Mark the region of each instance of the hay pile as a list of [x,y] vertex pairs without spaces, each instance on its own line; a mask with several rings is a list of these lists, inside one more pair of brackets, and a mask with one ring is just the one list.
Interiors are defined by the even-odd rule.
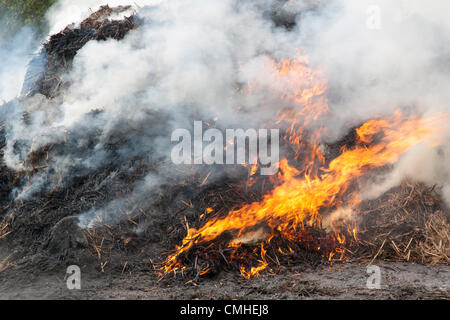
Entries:
[[[10,202],[8,198],[14,186],[26,177],[26,172],[12,172],[2,164],[0,174],[0,245],[16,249],[10,260],[38,261],[41,270],[54,268],[59,263],[87,263],[89,255],[99,271],[117,270],[123,273],[134,268],[148,269],[159,270],[165,258],[185,236],[188,227],[200,228],[209,217],[210,207],[214,216],[222,216],[246,203],[259,201],[270,188],[270,180],[263,178],[249,188],[242,178],[248,174],[247,168],[241,168],[244,172],[234,177],[227,177],[206,187],[205,183],[209,175],[205,172],[187,177],[185,181],[168,181],[147,206],[130,205],[134,211],[125,213],[119,223],[86,230],[79,230],[74,217],[94,207],[99,207],[117,198],[124,198],[131,193],[136,182],[141,180],[156,167],[155,163],[149,163],[143,158],[136,158],[124,163],[110,162],[93,174],[79,173],[61,189],[42,192],[30,200]],[[435,190],[419,183],[405,182],[399,187],[391,190],[380,198],[362,203],[358,215],[360,222],[357,242],[350,247],[340,248],[343,253],[337,261],[354,261],[369,263],[379,260],[450,264],[450,222],[449,211],[444,209]],[[35,83],[29,95],[40,93],[50,99],[55,97],[70,83],[63,83],[63,74],[69,70],[78,51],[89,41],[120,40],[139,24],[134,16],[118,20],[110,20],[112,15],[127,11],[130,7],[111,8],[104,6],[76,27],[71,26],[52,36],[44,46],[46,64],[44,72]],[[316,247],[335,249],[336,241],[323,230],[309,230],[295,243],[284,243],[274,239],[272,248],[266,248],[267,271],[278,272],[286,266],[304,264],[313,266],[330,261]],[[258,243],[247,243],[234,253],[225,246],[227,238],[206,247],[197,248],[183,257],[188,268],[186,273],[197,279],[205,269],[211,269],[211,274],[224,270],[239,272],[239,265],[255,266],[262,251]],[[27,165],[33,172],[46,166],[49,158],[63,152],[70,143],[46,146],[28,155]],[[337,156],[343,146],[351,147],[355,140],[354,129],[338,143],[326,146],[326,162]],[[111,137],[111,151],[128,142],[123,130],[118,137]],[[0,133],[0,148],[4,147],[4,133]],[[0,261],[0,271],[11,263]],[[231,254],[235,254],[233,265],[229,263]]]
[[372,262],[377,259],[391,261],[413,261],[421,263],[437,263],[450,264],[450,215],[448,210],[443,210],[441,200],[432,187],[428,187],[423,184],[404,181],[402,185],[392,190],[376,200],[368,201],[362,204],[360,215],[362,219],[359,233],[360,241],[353,255],[355,260]]
[[[424,264],[450,264],[450,216],[448,210],[443,210],[441,202],[434,189],[422,184],[405,181],[402,185],[391,190],[376,200],[366,201],[361,204],[359,215],[360,222],[357,241],[350,246],[336,246],[336,240],[323,230],[307,229],[297,243],[287,242],[276,236],[269,245],[265,245],[265,257],[269,267],[262,272],[277,273],[291,266],[315,267],[324,264],[352,261],[365,264],[370,264],[376,261],[395,261],[414,262]],[[152,268],[162,276],[161,268],[165,257],[181,242],[189,227],[197,228],[203,225],[209,208],[213,208],[212,216],[221,216],[250,200],[256,201],[260,196],[256,190],[248,189],[243,184],[228,182],[209,187],[193,198],[180,202],[181,206],[175,215],[170,215],[170,223],[166,225],[166,235],[157,232],[155,241],[160,242],[166,249],[161,257],[151,257]],[[203,276],[213,276],[223,271],[239,273],[241,265],[247,268],[258,265],[261,254],[260,243],[248,243],[236,250],[226,246],[232,235],[224,234],[212,243],[206,243],[187,252],[180,258],[186,267],[183,272],[184,276],[196,281]],[[142,257],[148,256],[145,251],[139,250],[145,247],[146,239],[132,232],[147,216],[143,213],[131,219],[125,219],[118,226],[104,226],[87,232],[92,255],[97,257],[99,269],[103,269],[121,251],[138,250]],[[339,253],[330,261],[323,251],[316,251],[317,245],[333,250],[337,248]],[[131,261],[122,260],[121,264],[126,270],[134,267]]]
[[[413,262],[424,264],[450,264],[450,211],[445,209],[434,187],[429,187],[421,183],[404,181],[400,186],[391,190],[377,199],[363,202],[357,214],[359,222],[357,240],[343,245],[338,243],[332,234],[328,234],[323,230],[304,229],[296,242],[288,242],[276,235],[269,244],[264,244],[264,253],[268,268],[262,272],[279,272],[290,265],[312,267],[323,264],[353,261],[369,265],[377,261],[390,261]],[[256,267],[261,261],[261,248],[259,243],[246,244],[237,250],[226,246],[232,235],[222,235],[211,243],[205,243],[201,246],[192,248],[179,257],[179,261],[186,266],[182,273],[196,280],[208,269],[208,274],[213,275],[222,270],[231,271],[239,271],[239,266]],[[222,208],[220,202],[229,203],[236,199],[233,195],[237,190],[229,189],[228,194],[221,193],[218,201],[211,198],[198,209],[199,217],[210,204],[217,208]],[[189,225],[198,228],[204,223],[199,219],[189,220]],[[329,252],[336,252],[330,260]],[[245,194],[243,189],[236,193]]]
[[[42,270],[53,267],[59,262],[74,256],[84,245],[84,240],[79,244],[66,241],[55,248],[55,244],[62,234],[73,231],[77,232],[76,224],[62,223],[64,219],[69,218],[89,209],[96,205],[101,205],[132,191],[135,182],[143,177],[153,167],[137,159],[131,159],[125,163],[113,165],[109,163],[95,172],[87,174],[82,172],[75,173],[73,179],[61,188],[40,192],[26,201],[11,199],[11,193],[15,187],[24,186],[33,174],[45,171],[51,161],[52,157],[57,156],[75,144],[77,137],[64,143],[48,145],[29,153],[24,161],[24,170],[15,172],[4,164],[3,152],[6,142],[4,129],[0,128],[0,248],[14,248],[14,254],[9,258],[16,261],[29,261],[39,255],[46,264],[41,266]],[[30,97],[39,93],[50,99],[56,97],[64,87],[68,87],[70,83],[63,82],[64,74],[70,70],[74,58],[80,49],[90,41],[103,41],[109,39],[122,40],[129,31],[138,27],[137,18],[133,15],[115,20],[112,17],[120,17],[130,10],[132,6],[122,6],[116,7],[102,6],[99,10],[93,13],[78,26],[70,25],[59,33],[51,36],[43,46],[42,52],[31,61],[25,81],[23,94]],[[28,125],[28,116],[25,111],[23,122]],[[98,139],[93,131],[92,140]],[[39,59],[44,59],[45,63],[39,63]],[[95,117],[95,111],[93,111],[90,117]]]

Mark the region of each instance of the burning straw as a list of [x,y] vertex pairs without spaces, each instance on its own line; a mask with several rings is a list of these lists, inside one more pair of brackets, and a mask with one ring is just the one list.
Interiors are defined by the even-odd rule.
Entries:
[[[189,256],[194,255],[194,267],[197,271],[197,277],[207,273],[215,266],[209,262],[212,248],[216,248],[215,258],[222,256],[227,265],[237,261],[242,274],[246,277],[254,276],[269,266],[267,248],[274,248],[280,253],[288,252],[293,253],[292,245],[301,246],[309,251],[315,251],[333,261],[342,261],[353,255],[360,243],[356,230],[362,228],[361,237],[369,238],[374,237],[373,242],[365,240],[370,248],[377,250],[372,260],[383,255],[383,250],[386,240],[396,250],[397,256],[404,254],[403,259],[409,261],[412,253],[417,262],[415,249],[427,234],[428,243],[426,247],[436,246],[430,233],[435,220],[431,220],[426,216],[438,209],[437,200],[424,190],[414,187],[406,199],[400,197],[402,216],[392,216],[392,207],[386,215],[375,215],[375,221],[370,221],[367,226],[359,227],[354,219],[346,216],[353,211],[358,211],[361,201],[353,183],[376,168],[382,168],[397,161],[400,155],[413,146],[442,130],[442,124],[438,117],[426,119],[415,118],[407,119],[399,112],[389,119],[370,120],[356,130],[357,136],[357,145],[351,149],[341,148],[341,154],[331,161],[327,167],[317,167],[316,163],[325,162],[319,150],[312,146],[312,156],[305,158],[303,168],[309,168],[301,172],[288,164],[285,158],[280,163],[282,173],[278,176],[273,190],[263,196],[262,200],[247,204],[222,216],[211,217],[204,225],[197,229],[187,227],[187,235],[166,262],[163,268],[164,272],[184,270],[186,261],[190,261]],[[326,224],[332,231],[324,232],[322,225],[322,215],[328,211],[341,213]],[[252,242],[261,243],[252,251],[257,258],[257,264],[252,263],[243,247]],[[430,253],[423,250],[425,244],[421,244],[420,259],[424,262]],[[437,248],[441,252],[449,239],[442,239]],[[371,216],[361,211],[356,217],[363,220]],[[415,227],[426,231],[421,234],[414,234]],[[384,239],[382,245],[378,247],[376,239]],[[199,256],[206,263],[199,266]],[[278,255],[270,259],[279,262]],[[229,253],[227,259],[223,253],[225,250]],[[433,207],[424,208],[425,204]],[[342,212],[345,220],[341,221]]]
[[[213,275],[222,270],[238,272],[247,278],[257,275],[262,272],[276,273],[291,265],[317,266],[321,264],[355,261],[359,263],[370,264],[376,261],[399,261],[436,264],[449,264],[450,244],[450,218],[449,211],[441,209],[442,204],[434,189],[422,184],[405,181],[400,187],[395,188],[376,200],[363,201],[356,215],[359,222],[358,226],[357,241],[339,243],[337,238],[323,229],[317,229],[304,226],[302,231],[295,241],[284,239],[280,233],[272,235],[270,240],[264,243],[263,239],[271,231],[263,226],[257,227],[247,233],[245,239],[241,237],[239,241],[235,241],[237,232],[226,233],[212,241],[194,247],[182,253],[178,258],[182,267],[176,273],[192,276],[195,281],[202,276]],[[211,197],[207,203],[220,207],[220,203],[214,204]],[[201,226],[203,220],[199,218],[195,224]],[[223,192],[222,199],[227,202],[227,194]]]
[[[328,105],[328,84],[322,73],[312,68],[307,57],[279,55],[285,48],[282,41],[268,42],[280,45],[276,52],[259,54],[266,51],[257,46],[258,56],[236,63],[237,74],[225,87],[236,85],[236,101],[246,103],[256,99],[255,106],[244,106],[268,117],[259,121],[265,125],[278,126],[284,130],[283,141],[289,151],[280,164],[281,174],[268,178],[256,178],[257,167],[253,167],[240,177],[207,183],[211,173],[206,174],[197,182],[189,181],[190,175],[185,173],[186,180],[179,184],[167,182],[162,200],[153,202],[145,197],[157,198],[156,192],[142,191],[148,207],[126,202],[126,196],[132,194],[137,180],[144,181],[155,163],[145,163],[145,170],[128,164],[137,159],[114,159],[118,162],[104,162],[87,173],[79,171],[60,189],[42,193],[31,200],[18,201],[8,206],[8,213],[0,227],[0,241],[27,233],[32,235],[33,250],[47,239],[46,232],[64,217],[94,211],[96,219],[100,217],[96,209],[110,203],[103,212],[108,215],[108,209],[125,212],[120,223],[98,221],[103,224],[83,231],[101,272],[111,265],[116,252],[139,251],[139,257],[146,256],[141,242],[159,244],[166,251],[178,244],[156,268],[165,274],[173,272],[191,276],[194,280],[224,270],[239,272],[246,278],[265,272],[276,272],[293,263],[314,265],[352,260],[370,264],[378,259],[427,263],[449,263],[449,216],[434,189],[418,183],[406,182],[375,200],[362,200],[359,193],[358,182],[367,180],[375,170],[388,170],[406,151],[422,142],[437,143],[429,140],[442,129],[447,115],[437,114],[423,118],[418,111],[411,117],[399,111],[390,117],[372,118],[350,133],[351,142],[327,147],[321,139],[326,135],[325,120],[331,111]],[[27,94],[39,93],[53,101],[70,83],[64,83],[64,74],[70,70],[76,53],[90,41],[121,40],[140,23],[134,15],[118,20],[110,20],[113,15],[129,11],[130,7],[111,8],[105,5],[78,26],[73,25],[54,35],[44,44],[45,70]],[[46,167],[53,157],[73,160],[82,156],[68,157],[67,151],[79,143],[70,144],[63,139],[28,153],[23,166],[32,167],[30,175]],[[175,99],[176,104],[201,104],[205,101],[185,99],[184,90],[200,90],[202,100],[206,88],[213,102],[224,87],[191,87],[190,70],[183,55],[180,64],[166,67],[170,79],[179,78],[179,74],[170,72],[181,68],[188,81],[181,83],[181,100]],[[117,145],[131,145],[127,152],[141,142],[142,132],[132,127],[133,136],[119,126],[112,134],[114,143],[107,142],[101,147],[117,149]],[[166,108],[178,86],[170,81],[170,90],[163,86],[161,96],[155,95],[155,109],[137,108],[136,116]],[[170,121],[159,115],[152,124],[158,143]],[[89,141],[79,148],[93,147],[93,153],[99,150],[97,142],[98,134],[83,126]],[[212,65],[203,62],[205,46],[193,46],[194,56],[200,57],[201,69],[209,70]],[[260,71],[251,76],[240,69],[254,64]],[[156,211],[162,221],[153,229],[148,226],[156,220],[151,211]],[[122,273],[132,268],[132,264],[127,260],[121,263]],[[156,81],[161,74],[151,75],[149,71],[142,76]],[[92,110],[83,116],[95,118],[97,111]],[[148,118],[144,117],[141,126],[149,126]],[[277,109],[267,108],[260,105],[278,105]],[[231,108],[238,118],[244,113]],[[228,56],[228,34],[224,34]],[[58,182],[68,178],[59,173]],[[134,210],[122,210],[122,203]],[[158,43],[151,49],[166,48]],[[178,205],[182,208],[165,214]],[[244,48],[255,46],[251,40]],[[239,33],[232,29],[232,39]],[[256,30],[263,26],[258,19]],[[143,85],[154,88],[154,82]],[[133,174],[131,167],[142,173]],[[119,187],[113,188],[116,180]]]

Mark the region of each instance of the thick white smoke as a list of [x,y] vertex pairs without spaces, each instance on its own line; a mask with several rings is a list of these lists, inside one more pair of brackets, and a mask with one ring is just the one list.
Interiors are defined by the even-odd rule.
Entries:
[[304,39],[305,48],[309,51],[311,60],[324,65],[327,69],[331,88],[335,88],[338,98],[333,103],[333,108],[344,121],[357,122],[375,114],[390,113],[399,106],[415,105],[431,111],[448,108],[450,93],[447,89],[449,85],[449,61],[450,23],[445,13],[450,7],[447,1],[435,1],[432,6],[419,0],[405,1],[389,1],[385,0],[369,1],[350,0],[348,1],[332,1],[333,5],[318,14],[311,15],[302,20],[300,29]]
[[25,27],[13,36],[5,34],[0,30],[0,57],[1,61],[0,66],[0,105],[11,100],[20,94],[23,82],[27,69],[27,64],[30,58],[34,53],[36,45],[35,35],[32,29],[28,27]]
[[[116,5],[137,4],[132,7],[143,23],[120,41],[113,40],[90,42],[77,53],[71,70],[65,77],[73,85],[53,101],[35,97],[20,104],[19,110],[34,110],[30,125],[21,124],[19,111],[8,117],[10,122],[5,158],[9,167],[20,168],[27,153],[49,143],[57,144],[68,139],[76,140],[76,147],[53,158],[52,167],[37,174],[31,182],[15,196],[27,197],[44,186],[54,182],[52,177],[63,176],[62,183],[76,170],[83,172],[95,170],[111,160],[105,147],[106,141],[118,133],[134,139],[119,150],[120,157],[127,159],[137,154],[148,153],[162,161],[169,162],[170,148],[170,132],[177,128],[189,128],[194,120],[208,120],[218,116],[222,126],[256,127],[264,120],[273,119],[277,109],[283,106],[282,98],[269,90],[260,90],[243,96],[235,88],[248,83],[257,83],[261,89],[276,81],[272,60],[295,59],[300,51],[309,56],[313,67],[322,67],[328,80],[331,115],[327,120],[330,141],[339,138],[350,127],[375,116],[389,114],[399,107],[419,107],[425,114],[447,109],[450,98],[450,62],[448,58],[450,47],[450,22],[446,17],[450,4],[444,0],[435,0],[432,6],[422,1],[367,1],[363,0],[303,1],[170,0],[166,1],[78,1],[60,0],[47,14],[52,34],[73,22],[79,22],[102,4]],[[394,171],[372,190],[367,191],[368,197],[384,192],[408,175],[429,183],[440,183],[444,193],[450,195],[446,178],[438,172],[447,172],[448,151],[419,146],[403,157]],[[152,174],[129,196],[136,201],[143,201],[165,180]],[[123,201],[118,199],[104,209],[95,208],[84,216],[86,226],[99,211],[114,215],[111,207],[119,207]],[[297,24],[288,28],[275,25],[277,19],[290,19]],[[85,149],[95,131],[100,130],[94,148]],[[410,168],[425,167],[419,175]],[[236,115],[236,107],[242,107],[247,111]],[[88,115],[94,110],[103,110],[98,116]],[[16,151],[19,140],[23,151]],[[0,82],[5,81],[0,69]]]
[[[445,13],[450,7],[447,1],[436,1],[431,5],[421,1],[353,1],[349,1],[337,1],[325,11],[310,16],[302,20],[300,28],[304,36],[305,46],[313,60],[324,65],[326,69],[332,94],[336,93],[336,98],[330,97],[331,109],[336,116],[329,118],[328,125],[333,139],[341,136],[349,123],[357,125],[362,121],[377,115],[385,115],[400,107],[410,107],[419,108],[425,115],[449,110],[450,92],[447,88],[450,86],[450,23]],[[404,155],[391,173],[384,177],[379,177],[374,184],[365,194],[369,197],[376,197],[397,185],[405,178],[441,186],[444,197],[449,204],[449,148],[448,137],[444,137],[444,144],[439,148],[430,147],[424,142],[411,150]]]
[[[49,9],[46,16],[50,27],[49,35],[54,34],[59,32],[69,25],[74,24],[76,25],[86,18],[92,13],[96,11],[101,5],[108,5],[111,7],[132,5],[134,10],[137,10],[142,7],[150,5],[159,5],[164,0],[138,0],[134,1],[124,0],[80,0],[76,1],[68,0],[60,0]],[[113,18],[120,18],[127,14],[122,12],[120,15],[110,17]]]

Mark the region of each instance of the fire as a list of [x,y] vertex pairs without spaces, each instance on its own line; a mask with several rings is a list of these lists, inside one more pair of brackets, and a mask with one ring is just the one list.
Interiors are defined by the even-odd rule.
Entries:
[[[443,128],[445,115],[422,118],[418,116],[406,116],[399,110],[391,117],[369,120],[356,130],[357,140],[353,148],[342,148],[341,153],[327,164],[318,144],[314,140],[304,144],[303,131],[305,124],[327,113],[328,107],[325,98],[321,97],[327,89],[322,83],[316,84],[314,74],[303,64],[298,61],[292,62],[285,61],[278,65],[278,77],[285,77],[298,82],[293,86],[299,91],[285,97],[301,105],[299,109],[289,108],[279,115],[278,122],[291,120],[287,138],[288,143],[299,145],[308,149],[309,156],[304,157],[300,170],[290,164],[287,158],[280,160],[280,172],[276,177],[276,183],[271,191],[264,195],[262,201],[247,204],[223,216],[210,218],[200,229],[190,228],[181,244],[166,261],[163,271],[167,272],[184,269],[179,257],[195,246],[209,244],[227,231],[235,237],[227,245],[231,248],[236,248],[245,242],[241,239],[256,238],[261,242],[259,265],[248,268],[241,265],[241,274],[247,278],[256,275],[268,266],[264,244],[269,244],[275,235],[293,243],[301,241],[306,228],[327,229],[337,245],[329,251],[318,244],[315,248],[319,251],[323,250],[324,256],[330,260],[338,256],[342,258],[345,252],[341,247],[357,241],[357,227],[353,215],[361,200],[355,186],[356,181],[371,170],[395,163],[404,152],[421,142],[431,138]],[[320,137],[320,130],[315,133]],[[279,252],[284,253],[280,247]]]
[[289,124],[289,130],[292,144],[297,144],[302,136],[300,133],[305,127],[329,113],[329,109],[326,94],[328,87],[320,70],[314,70],[309,67],[309,61],[307,57],[301,56],[294,60],[284,60],[279,63],[272,62],[272,66],[276,71],[275,81],[276,85],[273,85],[274,89],[278,91],[282,99],[289,107],[281,109],[277,116],[277,123],[285,122]]
[[248,279],[256,275],[261,271],[267,268],[268,264],[265,257],[266,253],[266,251],[264,248],[263,243],[261,243],[261,260],[259,260],[259,265],[255,267],[253,266],[247,271],[244,266],[240,266],[240,270],[242,275],[246,278]]

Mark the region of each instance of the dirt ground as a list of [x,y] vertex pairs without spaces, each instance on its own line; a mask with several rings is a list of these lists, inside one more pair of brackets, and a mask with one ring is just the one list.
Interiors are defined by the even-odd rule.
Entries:
[[381,289],[367,289],[368,274],[365,265],[351,263],[323,266],[316,269],[301,270],[295,267],[288,268],[276,275],[264,275],[248,280],[236,274],[223,273],[212,279],[202,279],[198,284],[185,283],[183,279],[160,279],[151,271],[140,271],[136,273],[125,273],[107,274],[82,267],[81,278],[82,289],[78,290],[67,290],[65,270],[48,273],[32,273],[5,271],[0,274],[0,299],[160,299],[164,300],[177,299],[273,299],[277,300],[316,299],[450,299],[450,266],[426,266],[414,263],[397,263],[381,262],[376,264],[381,269]]

